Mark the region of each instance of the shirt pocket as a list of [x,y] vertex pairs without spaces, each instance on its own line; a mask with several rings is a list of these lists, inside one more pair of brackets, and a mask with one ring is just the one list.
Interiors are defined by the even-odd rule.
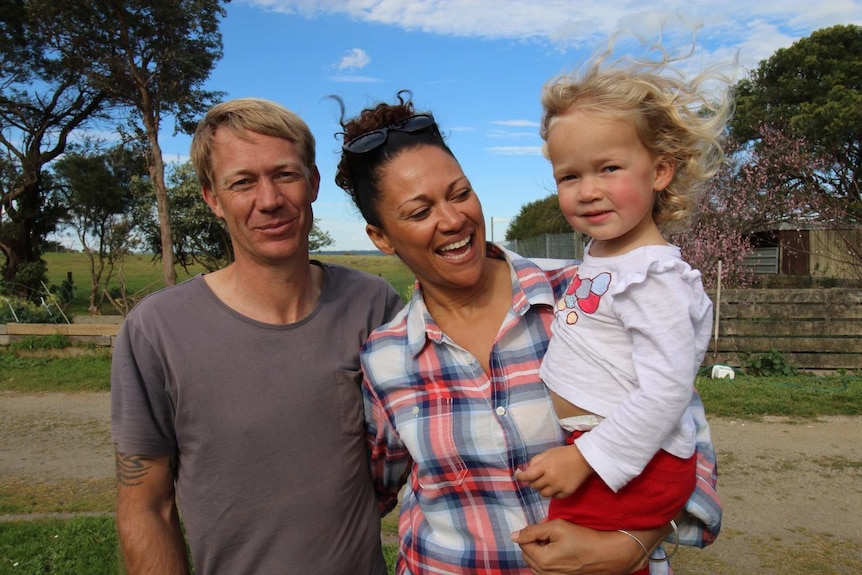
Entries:
[[347,370],[341,369],[336,372],[337,395],[339,402],[339,417],[342,435],[355,436],[364,434],[364,421],[363,400],[361,391],[362,375],[361,370]]
[[452,397],[438,397],[427,399],[412,407],[399,424],[399,433],[417,467],[416,476],[419,485],[425,490],[440,490],[461,485],[468,472],[456,441],[455,432],[457,417]]

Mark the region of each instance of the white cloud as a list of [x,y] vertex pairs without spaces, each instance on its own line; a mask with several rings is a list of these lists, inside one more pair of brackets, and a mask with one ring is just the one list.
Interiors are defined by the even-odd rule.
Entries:
[[477,129],[476,128],[469,126],[454,126],[456,127],[446,128],[446,132],[458,132],[462,133],[473,132]]
[[334,76],[330,76],[329,79],[334,82],[355,83],[373,83],[382,82],[382,79],[367,76],[347,75],[338,75]]
[[700,0],[662,2],[652,9],[633,9],[630,0],[584,0],[574,3],[570,0],[535,0],[529,3],[521,0],[336,0],[248,0],[252,4],[274,11],[312,16],[323,14],[343,14],[361,20],[443,34],[504,38],[552,37],[562,30],[580,28],[580,34],[592,32],[606,33],[621,28],[650,33],[669,23],[738,25],[743,22],[758,18],[787,22],[789,26],[818,27],[842,21],[858,23],[862,15],[862,7],[858,0],[829,0],[813,3],[809,0],[785,0],[778,2],[743,0],[727,0],[723,2]]
[[336,66],[337,70],[346,70],[361,69],[371,62],[370,56],[363,50],[359,48],[353,48],[346,54]]
[[731,48],[740,48],[740,63],[751,68],[781,48],[817,29],[836,24],[862,24],[862,0],[783,0],[779,2],[760,0],[697,0],[660,2],[653,8],[633,9],[630,0],[535,0],[531,2],[520,0],[254,0],[247,1],[264,9],[312,17],[329,14],[344,15],[356,20],[443,35],[546,42],[550,45],[594,48],[620,30],[630,31],[651,37],[661,34],[663,44],[670,38],[685,45],[694,29],[704,26],[698,33],[699,49],[709,43],[708,53],[718,54]]
[[486,136],[490,138],[497,139],[536,139],[540,138],[538,129],[527,132],[523,131],[493,130],[486,132]]
[[542,156],[542,150],[541,146],[498,146],[496,147],[490,147],[486,149],[494,155],[517,156]]
[[539,127],[539,123],[535,121],[531,120],[521,119],[517,119],[513,120],[505,120],[491,121],[490,123],[494,125],[498,125],[510,127],[528,127],[535,128]]

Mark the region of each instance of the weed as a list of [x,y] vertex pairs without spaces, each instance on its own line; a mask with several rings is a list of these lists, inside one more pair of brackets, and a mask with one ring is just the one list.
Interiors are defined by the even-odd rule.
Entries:
[[44,336],[26,336],[19,340],[10,344],[9,347],[11,351],[16,351],[25,350],[29,351],[38,350],[45,350],[64,349],[72,345],[68,337],[62,334],[52,334]]
[[812,461],[817,465],[823,468],[835,471],[853,470],[855,471],[862,470],[862,461],[856,460],[851,460],[841,456],[822,456]]
[[742,358],[743,368],[746,374],[756,376],[793,376],[797,374],[797,368],[789,362],[783,354],[774,348],[767,353],[751,354],[741,354]]
[[0,391],[42,392],[47,391],[106,391],[110,389],[110,378],[111,356],[108,352],[70,358],[46,357],[21,357],[11,352],[0,352]]

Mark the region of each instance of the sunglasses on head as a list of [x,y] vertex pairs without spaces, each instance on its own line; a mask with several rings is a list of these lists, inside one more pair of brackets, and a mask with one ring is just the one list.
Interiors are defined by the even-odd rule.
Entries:
[[433,117],[427,114],[418,114],[405,119],[385,127],[362,134],[351,140],[343,145],[343,150],[353,153],[359,154],[368,152],[377,148],[386,143],[390,131],[394,131],[408,133],[413,133],[421,131],[434,125],[434,121]]

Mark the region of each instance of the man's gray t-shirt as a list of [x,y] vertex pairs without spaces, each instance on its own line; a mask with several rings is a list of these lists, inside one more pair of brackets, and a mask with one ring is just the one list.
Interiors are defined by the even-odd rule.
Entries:
[[156,456],[178,453],[177,499],[197,574],[360,574],[385,572],[380,549],[379,517],[368,468],[361,395],[360,348],[371,331],[394,316],[401,305],[395,290],[383,279],[348,268],[323,264],[324,282],[318,306],[308,317],[292,325],[269,325],[246,318],[221,303],[200,276],[146,297],[129,314],[117,339],[112,362],[112,436],[119,452]]

